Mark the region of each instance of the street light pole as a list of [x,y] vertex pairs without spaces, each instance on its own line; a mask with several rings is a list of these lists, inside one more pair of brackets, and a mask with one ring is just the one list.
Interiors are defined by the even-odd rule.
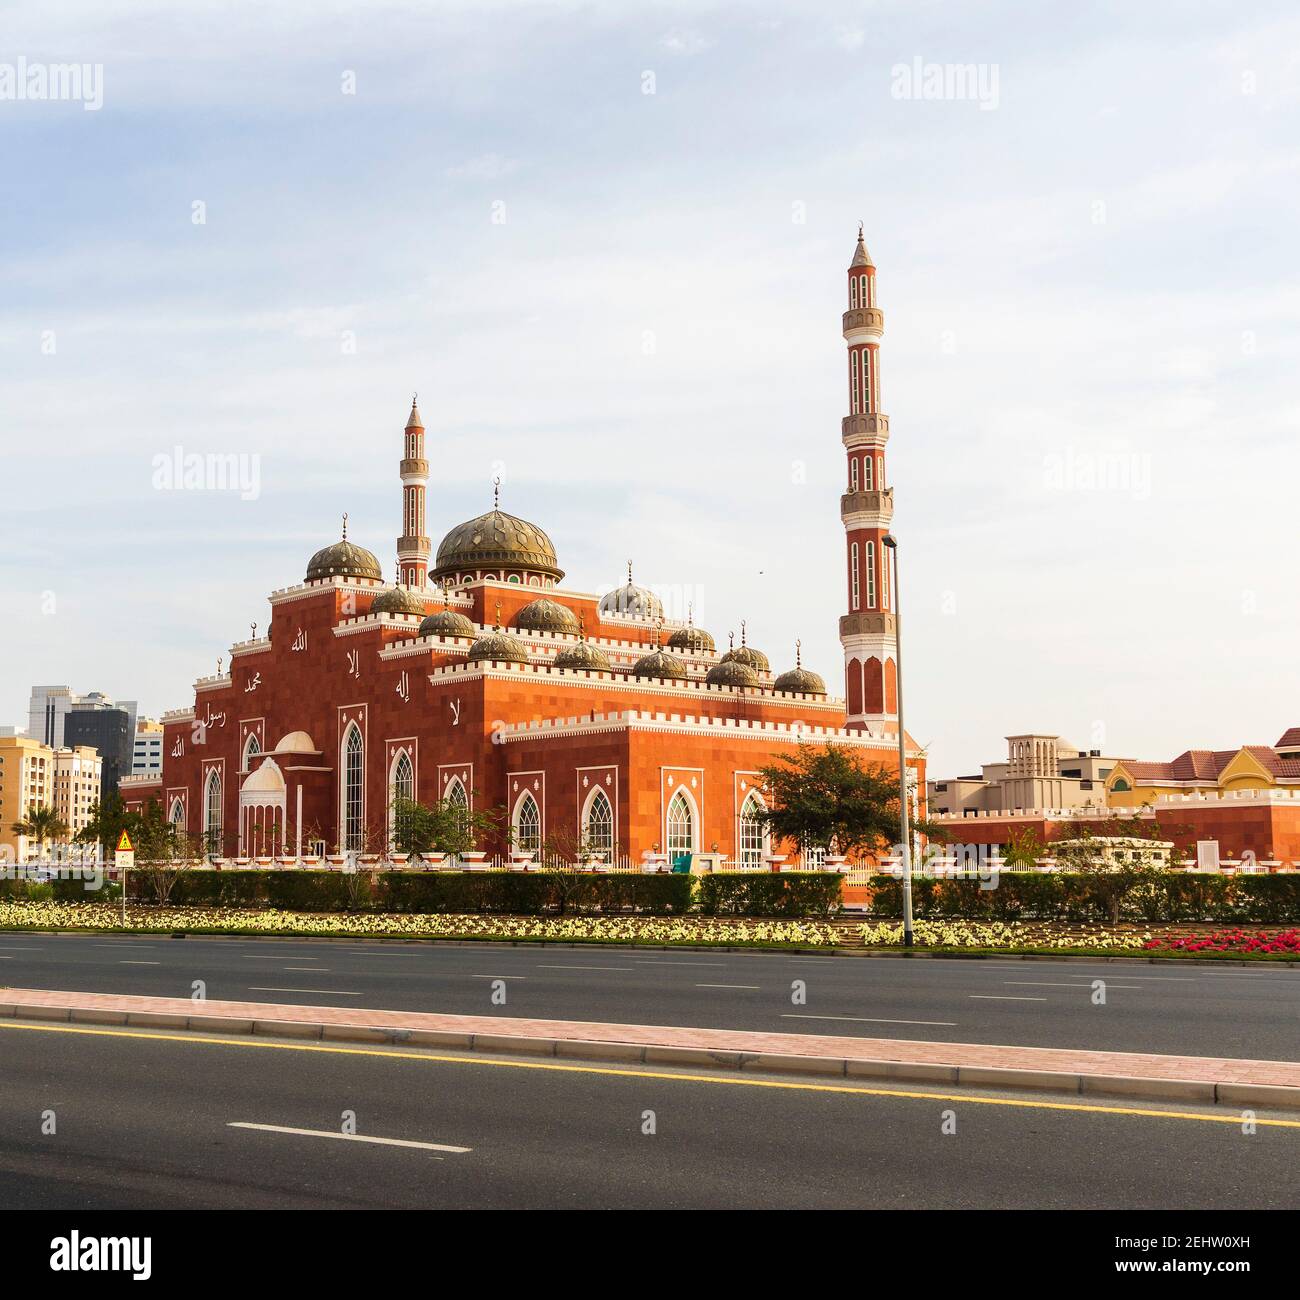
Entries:
[[897,539],[891,534],[886,534],[881,541],[893,554],[893,593],[895,621],[896,667],[896,689],[900,799],[900,840],[903,904],[903,946],[911,948],[913,941],[912,878],[908,805],[906,752],[903,704],[903,687],[901,641],[900,581]]

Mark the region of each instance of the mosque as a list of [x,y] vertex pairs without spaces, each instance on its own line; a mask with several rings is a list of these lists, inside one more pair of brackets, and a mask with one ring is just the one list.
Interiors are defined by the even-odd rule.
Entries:
[[[820,854],[769,843],[754,813],[766,805],[759,769],[804,743],[850,746],[863,762],[897,772],[897,630],[891,592],[888,539],[894,499],[884,471],[889,418],[880,412],[879,350],[884,318],[876,303],[876,273],[860,230],[848,277],[842,332],[847,346],[847,412],[840,431],[847,467],[840,512],[845,528],[844,697],[831,696],[822,677],[798,662],[779,673],[747,638],[722,649],[707,629],[666,617],[658,596],[633,580],[602,595],[572,591],[544,529],[499,508],[449,529],[434,552],[426,528],[428,480],[424,422],[414,400],[403,432],[400,462],[402,516],[396,582],[386,582],[376,555],[344,535],[311,556],[301,581],[272,593],[267,632],[231,646],[229,668],[196,681],[194,706],[164,714],[163,771],[122,782],[129,809],[154,801],[215,858],[298,857],[344,852],[385,853],[391,846],[394,797],[506,810],[515,854],[553,857],[560,844],[614,864],[706,853],[757,868],[778,858],[811,865]],[[908,737],[908,763],[924,791],[924,756]]]

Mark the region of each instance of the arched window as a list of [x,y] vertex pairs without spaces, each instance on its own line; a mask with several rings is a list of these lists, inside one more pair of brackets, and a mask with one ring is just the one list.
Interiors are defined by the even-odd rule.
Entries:
[[859,278],[855,276],[850,280],[850,309],[854,309],[858,307],[859,303]]
[[344,851],[355,851],[363,849],[363,793],[364,747],[359,728],[353,723],[348,728],[343,741],[341,761],[342,776],[341,803],[341,845]]
[[597,787],[588,801],[583,822],[583,837],[587,851],[599,856],[606,862],[612,861],[614,845],[614,818],[612,805],[604,790]]
[[761,868],[768,838],[766,823],[757,816],[765,810],[765,805],[756,792],[751,791],[743,802],[739,819],[738,856],[741,866],[752,869]]
[[850,353],[851,367],[851,414],[858,414],[860,409],[859,404],[859,363],[857,350]]
[[1112,791],[1117,792],[1129,792],[1132,788],[1124,778],[1118,778],[1112,785]]
[[856,455],[850,459],[850,490],[854,492],[858,491],[859,485],[859,462]]
[[679,789],[672,797],[668,806],[667,821],[667,850],[670,861],[679,854],[695,852],[695,824],[694,809],[684,790]]
[[249,769],[251,759],[261,753],[261,747],[256,733],[250,733],[246,739],[243,754],[242,767],[245,772]]
[[185,816],[184,802],[177,796],[172,802],[168,818],[170,825],[175,829],[180,830],[184,828]]
[[391,766],[389,788],[390,828],[390,844],[397,847],[400,827],[397,806],[399,800],[413,801],[415,797],[415,781],[413,764],[407,751],[402,748],[395,757]]
[[876,547],[874,541],[867,541],[866,548],[867,604],[867,608],[872,609],[876,608]]
[[213,768],[210,773],[205,787],[204,809],[205,846],[208,853],[220,854],[222,847],[222,782],[219,769]]
[[[850,575],[851,589],[851,606],[852,610],[858,610],[860,605],[859,550],[859,543],[853,542],[850,548],[850,559],[851,571]],[[868,542],[869,554],[872,544]]]
[[521,852],[539,852],[541,848],[541,819],[540,810],[536,801],[531,793],[525,792],[516,806],[514,822],[514,847]]
[[862,488],[866,491],[870,491],[874,490],[874,476],[873,472],[874,462],[874,456],[868,455],[863,458],[864,483]]
[[469,811],[469,802],[468,795],[464,786],[459,778],[453,778],[448,785],[444,798],[445,802],[453,805],[462,810],[467,818]]

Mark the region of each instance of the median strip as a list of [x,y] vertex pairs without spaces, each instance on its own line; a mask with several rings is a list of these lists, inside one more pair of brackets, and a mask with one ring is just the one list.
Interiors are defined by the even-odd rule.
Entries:
[[118,995],[10,988],[0,990],[0,1019],[23,1019],[256,1035],[320,1041],[362,1042],[547,1057],[864,1079],[870,1078],[990,1088],[1157,1098],[1236,1106],[1300,1108],[1300,1063],[808,1034],[429,1013],[338,1007]]

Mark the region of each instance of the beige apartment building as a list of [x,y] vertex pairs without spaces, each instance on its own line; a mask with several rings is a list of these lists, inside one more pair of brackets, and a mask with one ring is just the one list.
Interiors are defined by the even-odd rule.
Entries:
[[54,752],[41,742],[24,735],[0,735],[0,852],[8,861],[25,860],[29,851],[36,846],[13,830],[14,823],[23,819],[33,810],[42,806],[52,806]]
[[1042,733],[1026,733],[1007,737],[1007,759],[981,765],[981,774],[927,781],[927,807],[932,816],[960,816],[1034,809],[1063,810],[1106,807],[1106,780],[1120,759],[1103,756],[1099,750],[1082,751],[1059,736]]
[[98,751],[86,745],[53,751],[52,807],[69,828],[65,840],[72,839],[89,824],[92,808],[100,798],[103,761]]

